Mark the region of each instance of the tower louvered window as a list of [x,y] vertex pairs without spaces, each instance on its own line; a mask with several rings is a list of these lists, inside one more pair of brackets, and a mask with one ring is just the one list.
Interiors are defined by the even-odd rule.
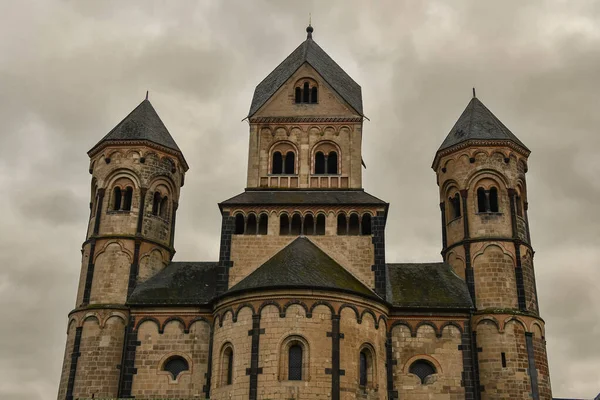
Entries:
[[305,82],[301,87],[299,86],[296,87],[294,93],[294,102],[297,104],[314,104],[318,103],[318,90],[317,86],[313,84],[314,86],[310,86],[309,82]]
[[302,375],[303,351],[301,346],[296,344],[297,345],[293,345],[289,348],[288,371],[288,380],[302,380]]

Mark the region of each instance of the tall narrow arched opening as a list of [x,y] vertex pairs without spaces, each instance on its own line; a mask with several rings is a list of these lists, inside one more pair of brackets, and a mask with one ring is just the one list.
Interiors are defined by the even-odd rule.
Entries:
[[304,217],[303,230],[303,234],[306,235],[313,235],[315,232],[315,227],[314,218],[312,214],[308,214]]
[[316,223],[315,234],[318,235],[325,235],[326,227],[326,218],[324,214],[318,214],[316,219]]
[[258,234],[261,235],[267,235],[268,233],[268,215],[264,213],[260,215],[259,219],[258,230]]
[[481,187],[477,189],[477,198],[478,212],[481,213],[487,212],[487,208],[486,204],[487,204],[485,189]]
[[248,235],[256,235],[257,233],[257,219],[255,214],[252,213],[248,215],[246,225],[246,229],[245,234]]
[[324,174],[325,172],[325,158],[324,153],[323,153],[319,151],[315,153],[315,174]]
[[168,216],[168,198],[167,196],[163,196],[160,203],[160,209],[159,214],[161,218],[166,219]]
[[375,355],[374,350],[371,345],[367,344],[363,344],[359,351],[359,377],[358,375],[359,385],[363,388],[372,388],[376,386]]
[[289,151],[286,153],[283,173],[286,174],[294,174],[295,172],[295,154],[293,151]]
[[359,235],[360,231],[360,225],[359,218],[358,214],[354,213],[353,212],[350,216],[349,220],[348,231],[348,235]]
[[361,234],[364,235],[371,235],[372,233],[372,219],[370,214],[369,213],[365,213],[362,217],[361,226]]
[[305,82],[303,86],[303,94],[302,92],[303,98],[303,103],[309,103],[310,98],[310,94],[309,83],[307,82]]
[[244,234],[245,228],[245,219],[243,214],[239,213],[238,212],[235,216],[235,225],[234,234]]
[[312,87],[311,90],[310,102],[313,103],[317,103],[318,101],[318,90],[316,86],[314,87]]
[[159,214],[161,196],[160,192],[156,191],[153,196],[152,213],[155,216]]
[[122,205],[122,193],[120,188],[119,187],[115,187],[113,191],[113,210],[120,210]]
[[272,168],[271,173],[274,174],[282,174],[283,172],[283,158],[281,152],[277,151],[273,153],[272,160]]
[[220,380],[221,386],[230,385],[233,383],[234,373],[233,375],[234,363],[234,356],[233,349],[230,344],[226,344],[224,349],[222,353],[221,362],[221,375]]
[[302,380],[303,358],[303,350],[301,344],[294,344],[289,348],[288,355],[288,380]]
[[280,235],[289,235],[290,233],[290,223],[289,216],[286,214],[281,214],[280,217]]
[[347,229],[348,229],[346,216],[344,213],[340,213],[337,217],[337,235],[346,235],[347,233]]
[[492,187],[489,191],[489,211],[492,212],[499,212],[499,206],[498,191],[496,187]]
[[292,217],[291,223],[290,234],[293,235],[299,235],[301,234],[302,226],[302,219],[300,215],[301,214],[295,213]]
[[133,191],[133,187],[127,187],[125,191],[125,194],[123,200],[123,210],[130,211],[132,206]]
[[302,91],[300,87],[296,87],[295,90],[295,103],[301,103],[302,101]]
[[455,194],[455,195],[449,198],[450,208],[450,214],[452,219],[455,219],[461,217],[461,207],[460,202],[461,204],[459,192]]
[[338,157],[337,152],[333,151],[331,151],[328,155],[327,160],[326,174],[338,174]]

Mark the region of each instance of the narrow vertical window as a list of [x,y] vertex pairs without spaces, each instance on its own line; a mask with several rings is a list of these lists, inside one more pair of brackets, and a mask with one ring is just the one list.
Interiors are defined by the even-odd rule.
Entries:
[[283,159],[282,154],[278,151],[277,151],[273,153],[272,162],[272,174],[282,174],[283,172]]
[[231,385],[233,382],[233,349],[228,346],[223,352],[221,364],[221,385]]
[[325,172],[325,157],[323,153],[319,151],[315,155],[315,174],[324,174]]
[[291,232],[290,230],[291,235],[301,235],[302,219],[300,215],[301,214],[295,214],[292,216],[291,225]]
[[245,234],[248,235],[256,235],[257,233],[257,219],[255,214],[249,214],[247,218],[247,224]]
[[359,220],[358,214],[354,213],[350,215],[349,222],[348,235],[359,235],[360,231]]
[[333,151],[328,154],[327,160],[326,173],[329,174],[338,174],[338,157],[337,152]]
[[131,209],[132,204],[133,188],[131,187],[127,187],[125,191],[124,202],[123,206],[123,210],[130,211]]
[[233,382],[233,352],[230,348],[227,357],[227,362],[228,366],[227,371],[227,379],[226,384],[230,386]]
[[481,213],[487,212],[486,205],[486,196],[485,191],[482,187],[477,189],[477,194],[478,212]]
[[497,188],[493,187],[489,190],[489,211],[492,212],[499,212],[498,193]]
[[159,192],[158,191],[154,193],[153,199],[152,214],[154,215],[158,215],[160,206],[161,196]]
[[290,223],[289,218],[287,214],[282,214],[280,217],[280,235],[289,235],[290,231]]
[[301,103],[302,101],[302,92],[300,87],[296,87],[295,90],[295,103]]
[[291,151],[290,151],[286,153],[285,162],[283,173],[286,174],[294,174],[295,172],[295,153]]
[[347,233],[347,220],[345,214],[341,213],[340,213],[337,218],[337,235],[346,235]]
[[166,219],[168,214],[168,198],[169,197],[165,196],[161,199],[160,206],[160,217]]
[[449,198],[450,208],[451,214],[450,214],[453,220],[454,219],[459,218],[461,215],[460,200],[460,196],[457,192],[454,196]]
[[516,207],[517,215],[521,217],[523,217],[523,205],[521,196],[516,196]]
[[268,231],[268,215],[266,214],[261,214],[259,218],[258,233],[260,235],[267,235]]
[[311,95],[310,102],[313,103],[317,103],[318,101],[318,90],[316,86],[311,89]]
[[361,229],[361,234],[364,235],[370,235],[372,234],[371,215],[367,213],[366,213],[362,216]]
[[297,344],[293,344],[289,349],[288,360],[288,380],[302,380],[303,350],[301,346]]
[[245,228],[245,219],[243,214],[239,213],[238,212],[235,216],[235,227],[234,234],[244,234]]
[[507,367],[506,359],[506,355],[505,352],[502,352],[501,355],[502,367],[505,368]]
[[367,360],[367,355],[365,351],[361,351],[360,354],[360,362],[359,381],[359,385],[361,386],[365,386],[368,384],[368,380],[367,367],[368,369]]
[[309,103],[309,98],[310,94],[309,83],[307,82],[305,82],[303,86],[302,101],[304,103]]
[[119,187],[115,187],[113,193],[113,209],[115,210],[119,210],[121,209],[122,201],[122,195],[121,190]]
[[307,214],[304,219],[303,230],[303,234],[306,235],[313,235],[315,232],[315,228],[314,219],[313,215],[309,214]]
[[326,218],[324,214],[318,214],[316,220],[316,227],[315,234],[318,235],[325,235],[326,225]]

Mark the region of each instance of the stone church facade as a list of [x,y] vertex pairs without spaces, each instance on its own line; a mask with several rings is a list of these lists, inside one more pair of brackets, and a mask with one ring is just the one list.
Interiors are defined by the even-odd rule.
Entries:
[[256,87],[249,114],[249,150],[246,190],[219,204],[222,220],[218,261],[174,262],[174,233],[181,188],[189,165],[147,98],[90,150],[91,197],[89,226],[82,250],[81,272],[75,309],[69,313],[64,361],[58,399],[110,398],[163,399],[499,399],[551,399],[544,324],[539,314],[527,211],[526,175],[530,150],[474,96],[436,153],[432,164],[439,188],[442,234],[442,261],[438,263],[391,263],[386,260],[385,229],[389,204],[363,191],[362,176],[363,107],[360,86],[315,43],[309,25],[307,39]]

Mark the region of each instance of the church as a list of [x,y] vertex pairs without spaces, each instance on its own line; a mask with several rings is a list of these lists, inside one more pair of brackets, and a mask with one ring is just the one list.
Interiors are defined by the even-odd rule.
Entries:
[[304,41],[256,86],[247,118],[249,129],[247,183],[244,191],[218,204],[222,218],[218,259],[212,261],[174,262],[176,216],[180,197],[188,167],[185,157],[147,98],[89,151],[91,182],[90,212],[75,308],[69,313],[64,359],[57,400],[100,398],[252,400],[429,399],[552,399],[543,320],[539,313],[529,226],[526,176],[530,151],[475,95],[432,157],[441,214],[442,257],[438,263],[402,263],[386,260],[385,228],[390,204],[362,189],[363,109],[361,87],[315,42],[311,25]]

